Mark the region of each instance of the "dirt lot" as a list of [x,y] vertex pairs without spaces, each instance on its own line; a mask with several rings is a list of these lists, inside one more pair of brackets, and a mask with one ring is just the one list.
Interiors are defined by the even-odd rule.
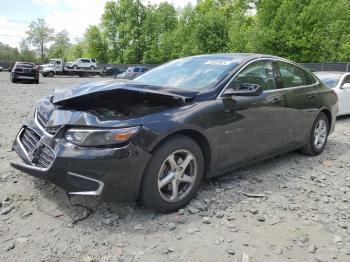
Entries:
[[[18,159],[11,149],[12,142],[26,117],[33,114],[33,102],[42,97],[51,93],[56,88],[65,88],[81,82],[99,80],[99,78],[90,79],[68,78],[41,78],[41,84],[10,84],[8,72],[1,72],[0,77],[0,261],[242,261],[246,262],[250,261],[350,261],[350,117],[338,119],[335,133],[331,135],[324,153],[317,157],[310,157],[294,152],[251,166],[216,179],[204,182],[195,200],[185,209],[173,214],[165,215],[156,214],[136,204],[124,205],[99,203],[97,199],[89,197],[72,197],[70,203],[64,191],[50,184],[28,176],[11,168],[9,162]],[[251,197],[243,193],[259,194],[263,197]]]

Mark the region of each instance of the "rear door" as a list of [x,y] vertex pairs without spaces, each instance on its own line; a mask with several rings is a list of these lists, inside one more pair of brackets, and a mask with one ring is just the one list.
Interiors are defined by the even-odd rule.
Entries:
[[227,88],[239,89],[243,84],[254,84],[262,86],[264,91],[260,96],[253,96],[249,97],[237,96],[226,98],[218,98],[218,104],[219,111],[216,116],[218,126],[221,126],[222,130],[219,136],[219,168],[223,170],[228,169],[233,165],[238,165],[251,160],[266,156],[279,150],[282,142],[283,126],[283,99],[280,93],[276,88],[275,73],[272,60],[259,60],[251,63],[235,76]]
[[318,91],[318,82],[312,75],[302,68],[294,64],[283,61],[277,61],[276,63],[278,67],[277,82],[277,86],[283,96],[285,113],[284,111],[285,120],[283,124],[285,128],[284,133],[284,140],[283,144],[287,147],[297,147],[303,143],[306,139],[320,108],[320,99]]

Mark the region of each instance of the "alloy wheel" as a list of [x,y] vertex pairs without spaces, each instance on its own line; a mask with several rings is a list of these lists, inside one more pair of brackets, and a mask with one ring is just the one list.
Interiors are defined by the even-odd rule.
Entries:
[[183,149],[174,152],[167,157],[162,164],[158,174],[158,190],[162,199],[168,202],[174,203],[179,201],[185,198],[191,191],[197,179],[198,175],[198,165],[197,160],[193,154],[190,151]]
[[314,134],[314,145],[317,150],[320,150],[324,145],[326,141],[327,135],[327,124],[325,120],[321,119],[317,122],[317,123],[315,127]]

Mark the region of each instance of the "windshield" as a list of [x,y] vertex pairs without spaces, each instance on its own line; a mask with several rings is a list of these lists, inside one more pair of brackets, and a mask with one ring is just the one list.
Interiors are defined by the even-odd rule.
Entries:
[[331,88],[335,88],[340,80],[340,79],[342,75],[340,74],[336,74],[328,73],[330,74],[324,73],[319,73],[321,74],[315,73],[320,80],[327,86]]
[[136,78],[135,81],[141,82],[147,84],[177,88],[184,88],[194,90],[201,90],[206,89],[215,84],[222,79],[223,75],[239,64],[243,60],[219,56],[218,57],[210,56],[203,56],[201,57],[191,57],[175,60],[155,68]]

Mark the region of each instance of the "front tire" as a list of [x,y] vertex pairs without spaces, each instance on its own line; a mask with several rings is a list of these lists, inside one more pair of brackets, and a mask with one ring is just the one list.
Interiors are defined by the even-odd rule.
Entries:
[[188,137],[180,135],[176,135],[159,146],[155,151],[145,171],[142,183],[140,198],[144,205],[152,209],[165,213],[173,212],[185,206],[194,196],[204,176],[204,159],[203,154],[198,144]]
[[321,154],[324,149],[326,145],[329,133],[329,122],[327,116],[323,113],[321,112],[317,117],[312,127],[309,138],[308,143],[302,150],[302,152],[308,155],[315,156]]
[[51,70],[48,74],[48,77],[52,78],[53,76],[54,78],[55,73],[52,71]]
[[72,68],[75,70],[79,69],[78,68],[77,64],[76,66],[75,64]]

